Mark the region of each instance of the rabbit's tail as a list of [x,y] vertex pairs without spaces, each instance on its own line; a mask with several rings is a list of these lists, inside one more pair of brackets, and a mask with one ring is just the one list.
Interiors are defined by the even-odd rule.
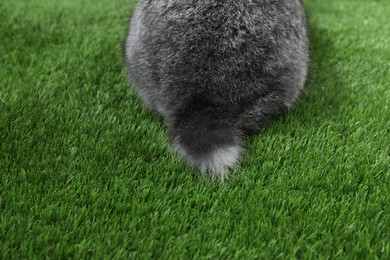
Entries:
[[237,163],[242,149],[242,134],[237,124],[237,120],[235,120],[224,113],[216,113],[216,111],[209,111],[212,109],[208,109],[200,112],[195,112],[190,115],[186,113],[175,117],[169,124],[170,135],[173,148],[191,167],[198,169],[204,173],[209,173],[218,177],[224,177],[228,169]]

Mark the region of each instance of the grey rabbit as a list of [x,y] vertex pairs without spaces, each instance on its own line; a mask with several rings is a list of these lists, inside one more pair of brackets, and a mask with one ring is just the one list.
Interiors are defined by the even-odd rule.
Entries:
[[309,60],[306,16],[300,0],[140,0],[135,7],[125,45],[125,57],[130,79],[144,103],[153,111],[163,117],[167,123],[170,140],[174,149],[191,167],[214,176],[223,177],[236,164],[242,151],[244,134],[257,132],[280,113],[293,106],[305,84]]

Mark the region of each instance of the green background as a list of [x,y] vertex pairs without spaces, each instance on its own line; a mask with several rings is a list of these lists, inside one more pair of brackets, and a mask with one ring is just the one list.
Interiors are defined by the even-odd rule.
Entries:
[[223,183],[189,170],[174,154],[168,142],[164,123],[147,111],[127,81],[121,53],[121,47],[135,1],[129,0],[34,0],[7,0],[0,3],[0,258],[145,258],[149,257],[244,258],[390,258],[389,178],[390,174],[390,75],[390,1],[322,0],[305,1],[310,23],[311,55],[311,70],[306,90],[296,108],[285,114],[258,134],[246,138],[246,150],[239,165]]

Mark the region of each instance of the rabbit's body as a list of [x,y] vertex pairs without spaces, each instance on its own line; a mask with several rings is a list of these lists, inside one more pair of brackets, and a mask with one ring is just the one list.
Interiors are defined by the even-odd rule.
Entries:
[[257,131],[273,118],[294,104],[304,85],[307,72],[308,56],[308,45],[305,14],[299,0],[201,0],[140,0],[134,12],[128,37],[126,43],[126,58],[131,79],[143,100],[150,109],[163,116],[167,122],[171,140],[174,148],[188,163],[204,172],[221,174],[236,163],[240,153],[243,133]]

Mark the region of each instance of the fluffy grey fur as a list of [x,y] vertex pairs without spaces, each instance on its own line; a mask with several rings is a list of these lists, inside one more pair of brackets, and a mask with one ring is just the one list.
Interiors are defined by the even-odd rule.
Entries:
[[294,104],[304,86],[308,65],[308,44],[305,13],[299,0],[139,0],[132,18],[129,32],[126,42],[126,59],[130,77],[142,99],[149,108],[165,118],[174,150],[186,160],[191,167],[219,176],[225,174],[229,168],[235,165],[241,152],[243,133],[257,132],[273,118]]

